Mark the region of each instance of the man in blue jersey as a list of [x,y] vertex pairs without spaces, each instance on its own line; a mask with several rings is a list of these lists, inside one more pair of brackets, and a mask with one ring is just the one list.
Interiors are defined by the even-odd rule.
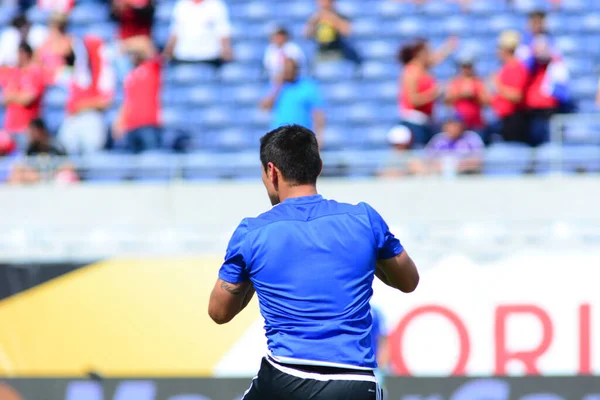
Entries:
[[377,400],[383,396],[373,372],[377,365],[371,336],[372,324],[370,302],[374,275],[390,286],[409,293],[416,288],[419,278],[416,266],[378,213],[366,203],[351,205],[325,199],[317,194],[316,182],[323,166],[314,132],[297,125],[279,127],[261,138],[260,157],[263,168],[263,181],[274,208],[256,218],[247,218],[242,221],[232,236],[209,303],[209,315],[218,324],[228,323],[247,305],[255,292],[258,296],[261,313],[265,320],[268,353],[262,362],[259,373],[244,396],[245,400],[311,399],[344,400]]

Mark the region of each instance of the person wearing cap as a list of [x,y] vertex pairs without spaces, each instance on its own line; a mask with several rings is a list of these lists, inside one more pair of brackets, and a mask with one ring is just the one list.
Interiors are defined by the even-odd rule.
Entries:
[[281,78],[283,70],[284,62],[286,58],[293,59],[299,66],[301,71],[304,67],[305,61],[305,56],[300,46],[290,40],[289,32],[284,26],[276,26],[273,30],[270,39],[270,43],[266,49],[263,61],[264,67],[268,74],[271,81],[275,81]]
[[483,118],[482,109],[489,101],[489,97],[484,82],[476,75],[473,57],[469,54],[463,54],[457,58],[459,69],[458,75],[450,81],[445,100],[448,105],[452,106],[455,112],[463,118],[467,129],[480,132],[484,127],[485,123]]
[[502,123],[501,134],[504,141],[528,143],[528,123],[524,101],[526,88],[529,81],[529,72],[525,65],[514,54],[520,43],[520,34],[515,31],[505,31],[500,36],[498,43],[498,56],[502,64],[501,70],[491,79],[494,91],[491,101],[492,108]]
[[130,55],[134,69],[127,74],[124,81],[124,99],[118,114],[114,121],[112,133],[117,148],[121,148],[131,153],[136,153],[159,148],[161,144],[160,123],[160,107],[161,74],[163,62],[162,58],[158,53],[150,38],[142,36],[128,39],[126,50]]
[[449,166],[454,169],[458,173],[477,173],[481,168],[484,143],[478,134],[465,128],[465,123],[462,117],[457,114],[453,114],[444,122],[442,131],[433,137],[425,147],[425,158],[422,160],[413,160],[409,165],[410,172],[417,174],[424,174],[439,173]]

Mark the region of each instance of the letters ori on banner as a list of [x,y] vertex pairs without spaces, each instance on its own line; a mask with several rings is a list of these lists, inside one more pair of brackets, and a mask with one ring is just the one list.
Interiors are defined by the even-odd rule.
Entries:
[[[512,304],[495,306],[493,333],[494,361],[493,375],[503,376],[508,374],[507,363],[517,361],[523,364],[525,375],[541,375],[537,360],[548,351],[555,337],[553,323],[549,314],[544,308],[531,304]],[[467,366],[471,355],[472,343],[472,338],[464,321],[459,314],[446,306],[438,305],[421,305],[413,309],[401,318],[390,336],[390,352],[392,368],[395,373],[402,376],[408,376],[412,375],[402,347],[405,342],[405,335],[410,326],[423,316],[435,315],[445,319],[455,331],[459,341],[459,355],[450,374],[454,376],[468,375]],[[508,322],[511,318],[517,316],[537,320],[541,328],[541,339],[537,345],[529,349],[511,350],[507,344]],[[577,349],[578,365],[577,375],[592,375],[591,346],[591,304],[581,304],[577,309],[578,337]]]

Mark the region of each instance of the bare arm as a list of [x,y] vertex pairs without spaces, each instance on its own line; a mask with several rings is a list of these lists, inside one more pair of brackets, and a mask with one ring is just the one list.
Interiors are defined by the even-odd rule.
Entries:
[[512,102],[517,103],[521,101],[523,97],[523,93],[520,89],[507,86],[496,80],[496,88],[499,95]]
[[141,53],[146,60],[153,57],[157,54],[157,50],[152,41],[149,37],[143,36],[138,36],[131,37],[122,41],[123,50],[126,52],[132,52]]
[[399,290],[405,293],[409,293],[415,290],[419,282],[419,275],[415,264],[406,251],[404,251],[393,258],[382,260],[378,260],[376,264],[376,275],[382,282],[391,287]]
[[252,284],[248,281],[235,284],[229,283],[222,280],[218,279],[214,287],[210,296],[208,313],[212,320],[218,324],[224,324],[229,322],[249,304],[255,292]]
[[330,11],[323,11],[323,19],[324,19],[332,24],[336,30],[338,30],[343,36],[347,36],[351,34],[351,30],[352,26],[350,21],[335,13]]
[[316,26],[319,19],[320,15],[319,13],[314,13],[307,22],[304,29],[304,33],[305,37],[310,38],[314,37],[314,36],[316,32]]
[[458,39],[453,36],[448,38],[444,44],[438,49],[434,52],[432,61],[434,66],[442,63],[454,52],[458,45]]
[[30,105],[35,101],[37,97],[35,93],[27,92],[15,92],[5,95],[5,100],[6,104],[18,104],[26,107]]
[[165,47],[163,51],[163,55],[167,58],[169,58],[169,59],[173,57],[175,47],[177,43],[177,37],[175,34],[171,34]]

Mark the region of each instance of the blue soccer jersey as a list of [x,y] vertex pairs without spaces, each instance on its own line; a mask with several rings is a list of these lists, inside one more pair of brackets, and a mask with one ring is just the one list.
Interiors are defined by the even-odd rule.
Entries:
[[372,321],[369,302],[372,296],[372,286],[376,260],[391,258],[403,252],[403,247],[390,231],[382,217],[366,203],[352,205],[324,199],[319,195],[287,199],[259,217],[244,219],[233,234],[228,247],[224,263],[219,272],[219,278],[232,284],[250,280],[254,286],[264,320],[269,352],[278,362],[373,369],[377,366],[371,337]]

